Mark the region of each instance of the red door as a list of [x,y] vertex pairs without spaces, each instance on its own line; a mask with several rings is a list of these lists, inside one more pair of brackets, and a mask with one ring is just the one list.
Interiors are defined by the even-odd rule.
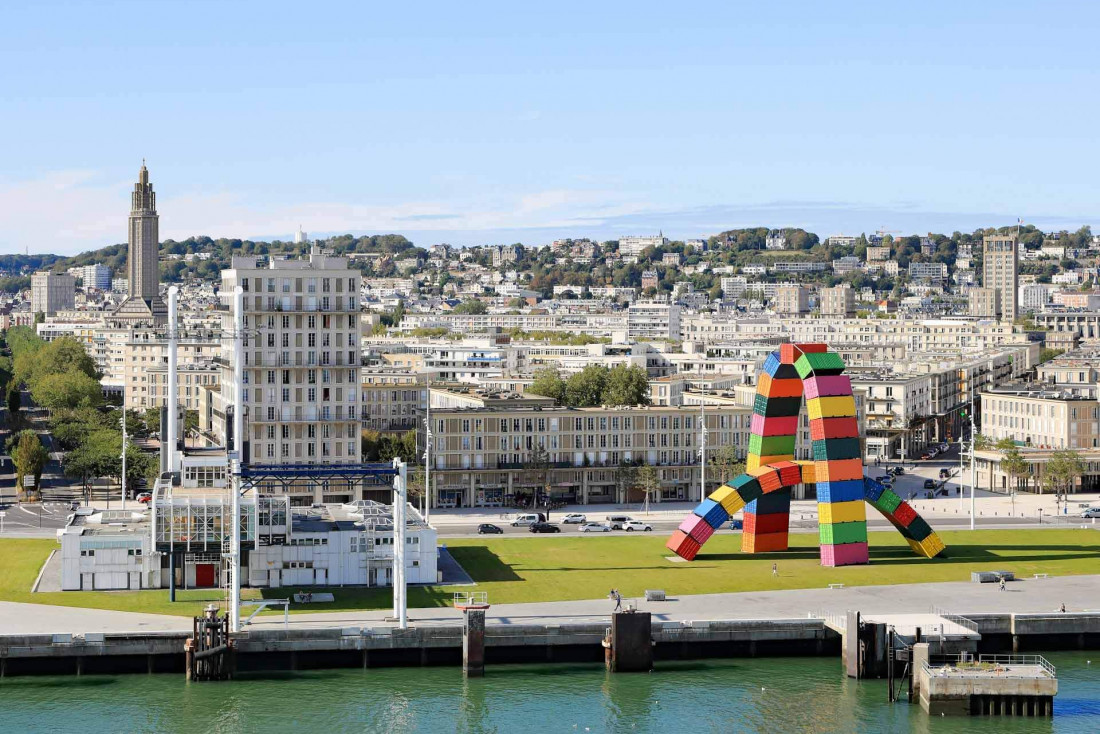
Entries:
[[197,587],[211,587],[215,585],[215,564],[196,564],[195,581]]

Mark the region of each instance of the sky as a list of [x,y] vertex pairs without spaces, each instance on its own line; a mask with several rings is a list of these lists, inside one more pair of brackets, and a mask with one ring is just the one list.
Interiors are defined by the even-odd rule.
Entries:
[[0,251],[69,254],[125,241],[130,190],[145,157],[158,197],[162,239],[196,236],[288,239],[299,225],[312,235],[402,233],[418,244],[544,243],[562,236],[608,239],[632,233],[694,238],[741,226],[802,226],[823,236],[888,229],[908,233],[964,231],[1025,221],[1047,229],[1100,225],[1100,149],[1096,144],[1100,59],[1095,52],[1100,5],[1092,2],[693,2],[419,3],[65,2],[6,3],[0,15]]

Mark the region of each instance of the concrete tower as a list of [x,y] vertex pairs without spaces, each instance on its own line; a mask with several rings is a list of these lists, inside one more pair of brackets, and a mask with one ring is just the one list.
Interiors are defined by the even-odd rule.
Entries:
[[134,187],[129,224],[128,239],[129,243],[128,264],[129,293],[127,298],[112,315],[112,319],[130,324],[143,323],[163,324],[167,322],[167,308],[159,294],[159,217],[156,210],[156,197],[144,160]]

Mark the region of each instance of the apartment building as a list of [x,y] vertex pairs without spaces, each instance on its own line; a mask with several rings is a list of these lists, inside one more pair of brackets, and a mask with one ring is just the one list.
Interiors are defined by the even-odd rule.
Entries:
[[[246,333],[244,384],[239,404],[245,406],[246,458],[251,464],[354,464],[360,461],[360,411],[359,294],[360,272],[349,268],[346,259],[323,253],[315,245],[307,259],[263,259],[251,257],[233,257],[230,269],[223,271],[221,292],[224,333],[230,335],[234,332],[233,293],[238,284],[244,289],[244,316]],[[290,493],[292,504],[350,501],[363,498],[352,480],[328,480],[323,487],[303,479],[295,484],[277,484],[265,490]],[[232,421],[233,383],[233,339],[226,336],[218,362],[224,370],[213,408],[214,430],[223,445]]]
[[680,328],[681,306],[674,304],[655,302],[634,302],[627,309],[627,332],[628,338],[636,340],[653,340],[676,341],[680,339]]
[[943,280],[947,278],[948,274],[948,268],[945,263],[927,262],[909,262],[909,277],[914,280]]
[[849,370],[853,389],[860,388],[866,392],[866,455],[869,459],[876,458],[887,459],[912,458],[926,447],[930,439],[927,422],[932,412],[932,380],[926,375],[897,375],[885,372]]
[[101,291],[106,291],[110,289],[111,285],[111,272],[108,266],[100,264],[93,264],[81,267],[81,276],[83,283],[83,289],[88,290],[93,289]]
[[[122,359],[121,372],[124,402],[127,409],[138,410],[165,406],[167,402],[167,383],[168,349],[164,332],[146,328],[122,329],[130,338],[121,346]],[[213,362],[221,350],[220,340],[215,333],[182,335],[177,344],[178,397],[180,406],[187,410],[197,410],[199,406],[199,388],[203,385],[218,385],[221,379],[220,370]]]
[[1028,384],[1017,384],[998,388],[982,393],[980,422],[982,433],[995,442],[1007,438],[1022,446],[1044,449],[1100,449],[1100,406],[1095,385],[1076,387]]
[[[697,499],[699,476],[698,450],[700,410],[696,407],[563,408],[513,404],[504,399],[480,407],[458,408],[444,406],[444,391],[433,389],[432,408],[433,506],[503,506],[549,489],[552,500],[584,504],[636,502],[643,498],[639,490],[623,484],[620,464],[642,462],[657,467],[662,487],[651,499],[655,502]],[[747,449],[752,409],[737,404],[707,408],[708,450],[733,444],[743,456]],[[530,467],[531,455],[541,446],[549,462],[545,479]]]
[[41,313],[48,317],[54,315],[59,311],[75,308],[75,278],[67,274],[56,274],[46,271],[35,273],[31,276],[31,311],[36,314]]
[[1002,312],[1001,292],[998,288],[984,287],[973,287],[968,290],[968,312],[971,317],[983,319],[999,319]]
[[801,285],[788,285],[776,289],[776,294],[773,306],[775,312],[781,314],[801,314],[809,311],[809,290]]
[[360,399],[362,429],[371,431],[383,432],[401,432],[415,429],[426,404],[426,386],[423,378],[408,371],[366,367],[361,370]]
[[822,289],[820,295],[820,312],[822,316],[833,316],[846,317],[855,314],[855,292],[849,285],[841,285],[835,287]]
[[619,238],[619,254],[625,257],[636,257],[640,255],[642,251],[649,247],[662,247],[668,244],[669,240],[664,237],[663,233],[656,236],[624,236]]

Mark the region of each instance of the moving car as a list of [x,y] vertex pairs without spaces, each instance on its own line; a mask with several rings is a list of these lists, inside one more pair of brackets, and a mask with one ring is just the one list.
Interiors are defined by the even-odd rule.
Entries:
[[488,523],[483,523],[478,526],[477,530],[478,534],[503,534],[504,531],[499,526]]
[[946,468],[941,468],[939,474],[939,478],[950,478],[950,470]]
[[136,499],[139,503],[146,504],[150,502],[152,498],[152,494],[149,492],[143,492],[137,495]]
[[611,532],[611,528],[607,525],[596,523],[585,523],[579,526],[578,531],[583,533],[598,532]]
[[558,526],[547,522],[535,522],[529,526],[529,532],[536,533],[560,533],[562,529]]
[[623,523],[622,527],[624,531],[631,532],[636,530],[647,532],[652,531],[652,526],[640,521],[630,520]]
[[542,521],[543,519],[542,515],[537,513],[526,513],[524,514],[519,514],[511,524],[514,527],[529,526]]
[[923,485],[923,489],[936,489],[936,484],[935,480],[931,479],[925,479]]
[[1091,507],[1085,510],[1082,514],[1082,518],[1100,518],[1100,507]]
[[633,518],[627,515],[610,515],[606,517],[606,524],[613,530],[618,530],[623,529],[625,522],[633,522]]
[[587,522],[586,515],[579,513],[571,513],[564,516],[562,522],[566,524],[583,524]]
[[740,519],[730,519],[728,526],[730,530],[743,530],[743,521]]
[[905,468],[900,466],[896,466],[886,470],[896,476],[905,474]]

